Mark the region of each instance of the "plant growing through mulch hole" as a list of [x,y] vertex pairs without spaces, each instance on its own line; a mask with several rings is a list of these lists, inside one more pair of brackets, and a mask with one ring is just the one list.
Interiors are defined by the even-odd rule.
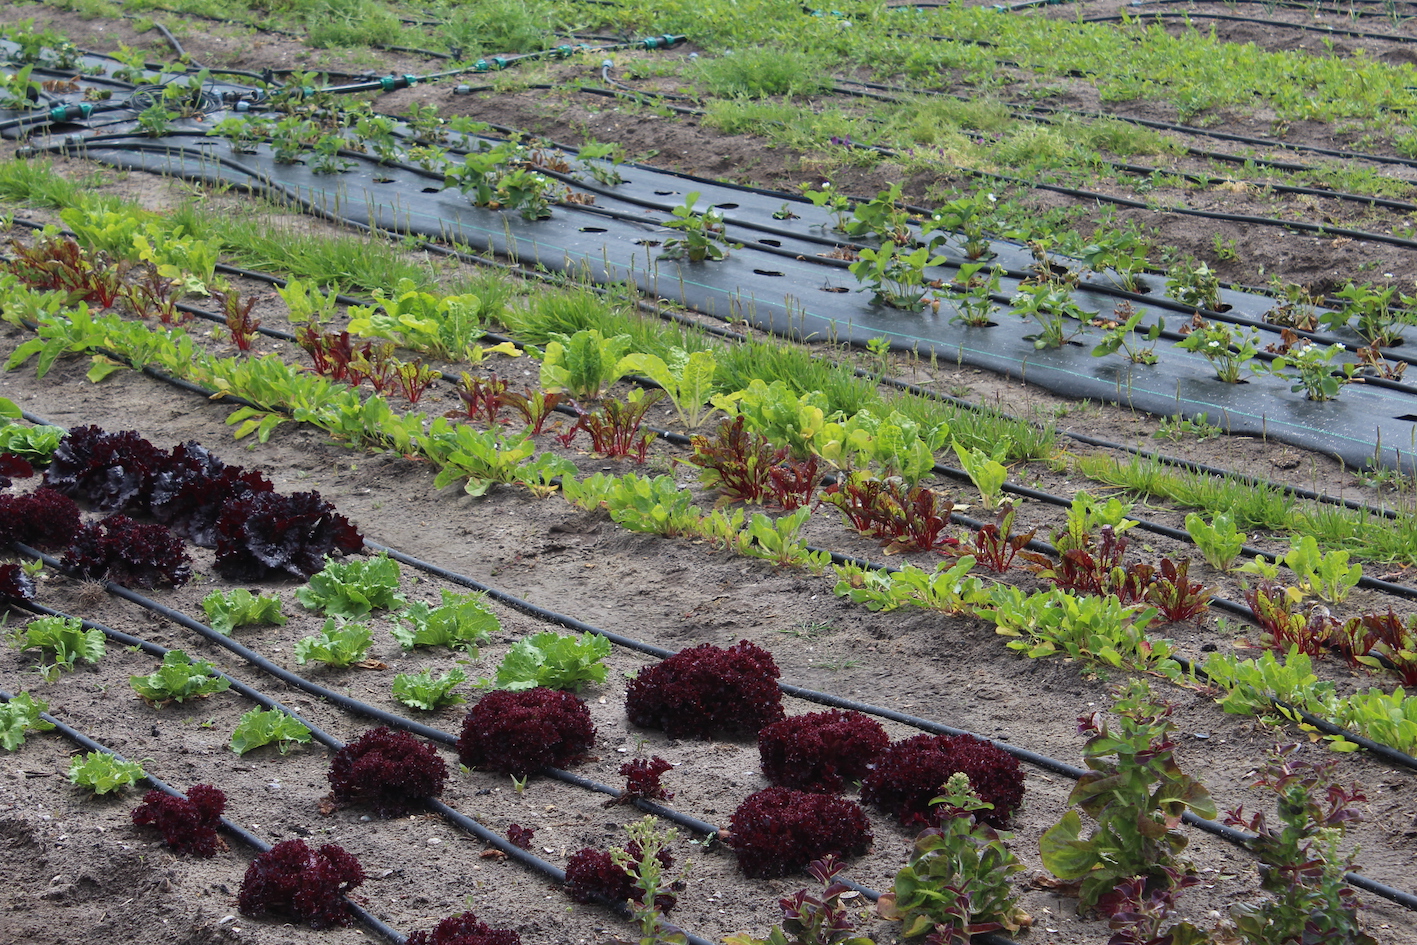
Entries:
[[1257,374],[1267,373],[1293,383],[1290,389],[1294,392],[1304,391],[1308,400],[1325,401],[1336,399],[1344,385],[1348,383],[1358,366],[1352,363],[1334,363],[1347,348],[1341,343],[1325,346],[1316,345],[1284,328],[1281,344],[1266,345],[1266,350],[1276,353],[1276,357],[1269,363],[1258,362],[1252,367]]
[[230,749],[240,756],[249,751],[274,743],[282,755],[286,754],[294,744],[308,744],[313,736],[310,729],[297,719],[277,709],[265,709],[255,708],[243,714],[234,729],[229,742]]
[[327,776],[336,802],[369,805],[381,818],[400,816],[427,798],[440,796],[447,776],[446,763],[433,748],[406,732],[395,732],[381,725],[336,751]]
[[1376,945],[1376,940],[1362,931],[1358,919],[1359,899],[1344,880],[1344,874],[1355,866],[1351,857],[1343,854],[1340,848],[1348,824],[1362,820],[1361,812],[1353,806],[1367,800],[1356,785],[1345,788],[1332,779],[1336,761],[1317,765],[1297,760],[1298,745],[1278,748],[1254,786],[1268,788],[1277,796],[1277,812],[1282,828],[1272,827],[1261,811],[1246,818],[1242,807],[1227,812],[1226,823],[1257,834],[1246,845],[1261,858],[1261,886],[1275,897],[1258,904],[1240,903],[1230,910],[1238,931],[1248,942],[1340,942],[1352,945]]
[[134,825],[155,827],[162,833],[165,844],[176,853],[212,858],[218,851],[226,850],[226,843],[215,833],[226,804],[226,796],[222,791],[211,785],[197,784],[190,788],[185,798],[172,796],[155,789],[148,792],[139,806],[132,811],[131,818]]
[[864,247],[859,250],[859,259],[849,266],[849,270],[861,283],[867,283],[872,290],[874,300],[889,307],[911,312],[920,311],[928,306],[927,297],[940,284],[927,279],[925,269],[948,263],[945,256],[932,256],[929,247],[900,245],[888,240],[877,249]]
[[72,498],[50,488],[41,488],[28,493],[0,495],[0,542],[20,542],[42,550],[50,551],[66,547],[71,542],[81,526],[79,508]]
[[595,730],[588,710],[583,701],[569,693],[542,687],[518,692],[494,691],[484,696],[466,715],[457,747],[461,762],[473,768],[496,770],[523,779],[547,766],[565,767],[589,750],[594,742]]
[[508,382],[494,374],[489,377],[474,376],[467,372],[463,372],[457,392],[465,407],[465,414],[468,419],[481,419],[491,427],[500,424],[500,412],[508,403],[506,396],[508,389]]
[[62,563],[64,567],[82,578],[97,580],[105,578],[126,586],[152,588],[160,585],[181,586],[191,579],[191,561],[182,542],[164,526],[157,524],[140,524],[124,515],[113,515],[99,522],[81,527],[64,553]]
[[[1084,311],[1072,298],[1072,287],[1046,280],[1034,283],[1021,283],[1018,291],[1010,300],[1011,309],[1020,316],[1033,319],[1040,329],[1035,335],[1023,336],[1039,350],[1063,348],[1081,329],[1081,324],[1089,322],[1095,314]],[[1068,330],[1069,319],[1078,324],[1072,332]]]
[[591,435],[592,450],[609,458],[628,457],[639,463],[645,463],[648,447],[657,434],[653,432],[640,432],[645,413],[664,396],[664,391],[647,391],[637,388],[629,392],[625,401],[610,397],[604,398],[599,409],[581,413],[575,425],[556,439],[564,446],[569,446],[582,428]]
[[908,486],[898,478],[878,479],[868,473],[852,473],[822,491],[819,500],[838,509],[847,525],[860,533],[878,539],[889,554],[936,550],[956,545],[959,541],[947,532],[954,503],[935,491],[919,486]]
[[1247,332],[1240,327],[1220,322],[1208,322],[1197,316],[1180,330],[1186,337],[1176,344],[1178,348],[1200,354],[1210,362],[1218,380],[1232,384],[1242,383],[1241,372],[1243,366],[1253,360],[1257,352],[1258,332],[1251,328]]
[[1339,642],[1342,649],[1351,662],[1368,666],[1389,668],[1400,676],[1405,686],[1417,686],[1417,616],[1399,617],[1390,608],[1385,614],[1371,613],[1352,618],[1344,624]]
[[722,840],[737,853],[739,869],[749,877],[760,878],[784,875],[802,870],[813,860],[829,855],[852,856],[865,852],[870,846],[873,836],[867,817],[856,802],[829,794],[805,792],[782,787],[772,787],[751,795],[742,802],[731,817],[729,830]]
[[1106,331],[1101,342],[1092,349],[1093,357],[1104,357],[1122,350],[1127,360],[1135,364],[1155,365],[1160,359],[1155,353],[1155,345],[1165,327],[1165,319],[1158,318],[1150,327],[1142,328],[1141,322],[1146,310],[1134,311],[1130,303],[1123,301],[1116,304],[1111,322],[1116,323]]
[[[1410,314],[1393,306],[1392,301],[1397,290],[1394,286],[1376,287],[1370,283],[1358,284],[1350,282],[1341,290],[1335,293],[1335,297],[1343,301],[1342,308],[1319,315],[1319,322],[1329,330],[1345,328],[1352,321],[1354,330],[1372,347],[1388,347],[1401,340],[1400,327],[1410,320]],[[1416,300],[1402,295],[1402,304],[1411,306]]]
[[255,858],[245,872],[238,897],[239,910],[244,915],[255,917],[270,913],[296,918],[317,930],[350,923],[350,910],[344,896],[364,882],[365,872],[357,859],[336,844],[326,844],[313,851],[302,839],[282,841]]
[[889,745],[889,736],[878,722],[859,713],[832,710],[791,717],[764,727],[757,736],[762,771],[771,784],[800,790],[829,793],[842,793],[853,782],[865,778],[880,755]]
[[648,759],[636,758],[620,766],[619,774],[626,779],[626,785],[617,797],[606,805],[629,803],[636,799],[659,800],[667,801],[673,799],[673,793],[666,790],[661,783],[661,776],[675,767],[672,763],[656,755]]
[[1185,305],[1217,312],[1227,311],[1229,307],[1220,301],[1220,284],[1218,278],[1205,262],[1198,262],[1194,257],[1188,256],[1183,260],[1179,261],[1167,271],[1166,292],[1171,298]]
[[994,302],[992,296],[1000,292],[1003,267],[995,266],[985,275],[979,274],[984,263],[967,263],[960,266],[955,280],[948,285],[942,294],[952,305],[957,313],[949,321],[973,327],[984,327],[994,324],[993,317],[999,310],[1000,306]]
[[708,739],[720,734],[740,735],[757,734],[763,726],[784,718],[780,690],[776,682],[781,674],[769,652],[745,640],[725,650],[709,644],[688,648],[658,663],[642,668],[628,686],[625,709],[631,723],[639,727],[660,729],[673,738],[690,737]]
[[273,492],[259,492],[225,503],[216,522],[216,547],[215,568],[218,574],[232,581],[258,581],[278,575],[293,575],[305,579],[321,570],[331,555],[357,552],[363,548],[363,538],[357,529],[329,503],[322,500],[318,492],[284,495]]
[[846,866],[836,856],[830,855],[808,863],[807,872],[823,886],[819,895],[803,889],[793,896],[780,899],[779,906],[783,914],[783,922],[771,930],[767,939],[759,939],[747,935],[731,936],[725,940],[725,945],[874,945],[873,939],[857,934],[856,917],[843,903],[842,899],[854,894],[849,886],[834,879]]
[[80,619],[60,616],[46,616],[33,619],[23,627],[15,629],[12,642],[21,652],[39,648],[52,654],[55,663],[50,667],[42,663],[38,668],[41,676],[47,681],[53,681],[61,671],[73,671],[79,659],[95,665],[105,654],[105,637],[97,628],[85,630]]
[[100,751],[92,751],[72,760],[68,773],[71,783],[81,787],[87,787],[97,795],[109,793],[135,784],[146,776],[140,764],[119,759],[114,755]]
[[726,238],[723,212],[714,207],[702,212],[696,211],[695,206],[700,195],[698,191],[686,194],[685,203],[672,209],[673,220],[665,221],[662,225],[676,230],[681,234],[665,240],[659,259],[684,259],[692,263],[708,261],[720,261],[727,258],[732,249],[741,248],[741,244],[733,243]]
[[1017,535],[1012,532],[1017,510],[1012,502],[1004,501],[997,509],[994,522],[988,522],[979,527],[972,536],[967,535],[961,538],[953,553],[961,556],[970,555],[980,564],[999,574],[1008,573],[1019,554],[1025,555],[1025,560],[1036,560],[1032,553],[1026,551],[1026,547],[1036,533],[1036,529]]
[[1148,684],[1135,678],[1116,689],[1113,710],[1119,721],[1112,728],[1101,711],[1079,717],[1079,732],[1089,737],[1084,749],[1084,763],[1089,770],[1078,781],[1068,799],[1097,823],[1089,837],[1083,838],[1079,810],[1070,810],[1061,821],[1043,833],[1039,848],[1044,865],[1060,879],[1079,882],[1079,913],[1092,908],[1120,881],[1141,875],[1156,885],[1168,881],[1164,866],[1190,873],[1190,864],[1179,857],[1189,838],[1178,827],[1186,810],[1210,820],[1217,812],[1209,793],[1199,781],[1181,772],[1174,759],[1172,706],[1153,700]]
[[407,945],[521,945],[521,938],[517,932],[507,929],[494,929],[478,919],[471,911],[443,919],[430,931],[417,930],[409,934],[406,941]]
[[1021,802],[1024,794],[1024,776],[1017,761],[1000,747],[970,735],[953,736],[921,734],[890,745],[878,758],[862,782],[862,800],[898,817],[903,825],[936,826],[943,817],[951,816],[954,809],[946,805],[932,805],[931,799],[938,795],[940,787],[952,774],[962,773],[967,776],[974,791],[990,808],[979,817],[989,824],[1003,829]]
[[968,776],[961,772],[953,774],[941,785],[943,794],[929,802],[949,810],[936,827],[927,828],[916,838],[908,864],[897,873],[892,890],[883,893],[876,906],[881,917],[902,923],[901,934],[909,939],[928,934],[927,941],[941,945],[969,945],[973,935],[1004,930],[1012,933],[1031,924],[1031,919],[1018,906],[1007,877],[1025,869],[1005,844],[1012,835],[1000,833],[975,815],[992,807],[973,791]]
[[1198,618],[1208,610],[1214,588],[1205,586],[1202,582],[1189,580],[1189,559],[1182,559],[1179,564],[1164,556],[1158,563],[1159,573],[1145,589],[1145,600],[1155,606],[1166,622],[1176,622]]

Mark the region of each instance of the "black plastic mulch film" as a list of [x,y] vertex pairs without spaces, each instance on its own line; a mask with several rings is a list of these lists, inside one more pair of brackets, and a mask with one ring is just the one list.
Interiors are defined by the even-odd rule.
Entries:
[[[52,124],[49,136],[34,139],[36,152],[70,153],[117,166],[247,187],[325,217],[397,233],[449,240],[601,284],[631,282],[654,297],[678,301],[701,313],[804,341],[827,340],[863,345],[871,338],[885,337],[896,350],[916,352],[922,359],[989,370],[1070,397],[1112,402],[1157,415],[1207,416],[1229,433],[1269,438],[1336,456],[1355,467],[1374,463],[1417,471],[1417,400],[1401,390],[1354,382],[1335,401],[1309,402],[1280,378],[1256,377],[1234,386],[1217,380],[1206,359],[1164,343],[1157,347],[1160,363],[1148,366],[1090,355],[1101,331],[1091,328],[1060,349],[1038,350],[1024,336],[1032,324],[1001,307],[995,327],[972,328],[953,324],[949,302],[913,314],[874,303],[841,261],[823,255],[847,240],[833,238],[828,213],[795,195],[735,186],[635,165],[620,165],[627,181],[614,187],[566,177],[573,188],[596,198],[592,206],[558,204],[548,220],[526,221],[515,213],[477,208],[455,189],[444,189],[442,176],[411,167],[380,164],[357,152],[341,152],[357,166],[341,174],[318,174],[303,164],[277,164],[265,144],[251,154],[234,154],[225,141],[205,133],[227,113],[215,109],[200,123],[178,119],[171,134],[154,139],[136,131],[134,111],[114,107],[88,118]],[[721,262],[691,263],[658,259],[660,244],[674,233],[661,223],[695,191],[699,210],[717,207],[727,220],[729,237],[744,245]],[[1123,297],[1179,327],[1194,310],[1164,297],[1160,278],[1150,276],[1151,294],[1132,297],[1105,284],[1106,276],[1090,276],[1072,296],[1083,309],[1108,314]],[[1033,261],[1031,251],[1013,242],[995,241],[989,263],[1007,268],[1001,298],[1011,295]],[[1275,303],[1267,296],[1222,289],[1228,317],[1256,323]],[[964,258],[954,239],[943,251],[951,261],[928,275],[948,281]],[[211,83],[210,93],[250,93],[250,87]],[[1280,341],[1278,328],[1262,327],[1260,348]],[[0,125],[35,113],[0,112]],[[89,56],[84,67],[109,68],[112,62]],[[1351,349],[1362,344],[1356,335],[1338,336]],[[785,203],[796,219],[777,219]],[[13,52],[15,45],[0,41],[0,53]]]

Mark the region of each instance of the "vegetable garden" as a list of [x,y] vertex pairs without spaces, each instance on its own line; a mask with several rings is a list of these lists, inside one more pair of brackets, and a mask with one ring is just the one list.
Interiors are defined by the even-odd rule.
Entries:
[[0,192],[7,209],[0,301],[7,372],[0,377],[0,592],[7,609],[0,660],[0,827],[10,868],[0,931],[19,940],[571,942],[1413,943],[1417,636],[1411,388],[1403,380],[1417,295],[1411,223],[1413,32],[1402,4],[879,6],[549,3],[147,6],[83,1],[5,10]]

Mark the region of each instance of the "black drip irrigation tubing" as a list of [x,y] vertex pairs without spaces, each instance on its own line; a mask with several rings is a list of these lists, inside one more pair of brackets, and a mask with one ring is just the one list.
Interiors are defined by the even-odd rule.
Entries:
[[[122,754],[92,739],[48,713],[40,713],[40,718],[67,739],[85,750],[109,755],[121,762],[128,761]],[[380,937],[397,945],[404,945],[406,937],[349,898],[341,897],[357,920]],[[224,816],[217,820],[222,831],[258,853],[266,853],[272,846]],[[155,789],[170,797],[186,799],[186,795],[172,787],[153,775],[145,773],[143,779]],[[15,697],[4,690],[0,690],[0,701],[8,703]]]

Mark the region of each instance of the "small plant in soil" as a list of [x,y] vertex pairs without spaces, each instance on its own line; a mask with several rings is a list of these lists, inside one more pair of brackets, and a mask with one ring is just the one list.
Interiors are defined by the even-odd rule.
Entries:
[[538,389],[528,389],[523,393],[508,391],[502,394],[502,400],[523,417],[532,435],[540,435],[544,432],[545,424],[565,398],[566,394]]
[[256,858],[247,869],[240,888],[238,906],[243,915],[256,917],[272,913],[296,919],[317,930],[350,924],[350,910],[344,896],[364,882],[365,872],[357,859],[336,844],[326,844],[314,851],[301,839],[280,842]]
[[514,645],[498,666],[494,683],[484,680],[482,684],[509,691],[520,691],[542,687],[549,689],[579,691],[588,683],[605,683],[607,671],[603,661],[611,654],[611,644],[608,638],[588,632],[577,635],[563,635],[549,631],[522,639]]
[[695,208],[700,192],[691,192],[686,195],[684,204],[671,210],[672,219],[662,225],[676,230],[681,234],[665,240],[659,259],[683,259],[693,263],[708,261],[720,261],[727,258],[731,250],[742,246],[729,241],[726,236],[723,213],[714,207],[699,213]]
[[92,751],[72,760],[68,773],[70,782],[78,786],[88,788],[96,795],[103,795],[135,784],[147,776],[140,764],[120,759],[106,752]]
[[778,901],[783,914],[783,922],[771,930],[767,939],[759,939],[746,935],[732,936],[725,940],[725,945],[874,945],[873,939],[857,934],[857,919],[842,901],[851,888],[835,879],[845,865],[835,856],[829,855],[808,864],[807,871],[823,887],[817,896],[806,890]]
[[335,754],[327,776],[336,802],[368,805],[382,818],[400,816],[427,798],[441,795],[446,778],[446,764],[436,751],[407,732],[397,732],[379,726],[346,745]]
[[1010,444],[1006,441],[997,445],[992,455],[977,448],[966,448],[956,440],[952,440],[952,447],[964,470],[980,493],[983,506],[987,509],[993,509],[998,505],[1000,496],[1007,479],[1007,467],[999,460],[1007,455]]
[[821,493],[820,500],[837,508],[842,514],[844,522],[859,533],[878,539],[889,554],[939,550],[957,544],[957,539],[947,533],[954,503],[935,491],[919,486],[910,487],[895,477],[883,480],[861,473],[853,473]]
[[296,642],[294,649],[295,660],[301,664],[313,661],[337,668],[344,668],[364,660],[373,639],[372,632],[365,623],[345,622],[342,618],[332,617],[326,620],[319,634],[305,637]]
[[253,593],[245,588],[238,588],[228,592],[214,591],[202,600],[202,606],[210,627],[218,632],[229,636],[237,627],[251,625],[283,625],[288,620],[282,612],[282,601],[280,597]]
[[936,826],[942,817],[951,816],[954,808],[930,802],[938,795],[940,787],[952,774],[963,773],[968,777],[975,793],[990,807],[979,817],[996,827],[1004,828],[1024,797],[1024,776],[1017,761],[1001,748],[970,735],[952,736],[921,734],[891,745],[878,759],[862,783],[862,800],[897,816],[903,825]]
[[241,716],[231,735],[229,746],[238,756],[269,744],[275,744],[282,756],[296,744],[308,744],[313,736],[308,727],[298,720],[277,709],[265,709],[255,708]]
[[1222,512],[1216,514],[1209,524],[1197,513],[1188,513],[1184,523],[1187,532],[1208,564],[1219,571],[1228,571],[1240,553],[1249,535],[1239,532],[1231,516]]
[[1319,941],[1361,945],[1376,945],[1376,940],[1363,931],[1358,920],[1359,900],[1343,877],[1355,864],[1339,850],[1347,826],[1363,818],[1356,806],[1367,799],[1355,786],[1344,788],[1333,779],[1334,762],[1316,765],[1298,760],[1298,745],[1277,749],[1255,786],[1270,789],[1276,796],[1279,827],[1272,826],[1261,812],[1246,817],[1242,807],[1227,812],[1226,823],[1257,834],[1247,845],[1261,858],[1261,886],[1274,897],[1260,903],[1241,903],[1232,908],[1232,918],[1246,943]]
[[1196,317],[1189,326],[1181,328],[1186,337],[1176,344],[1178,348],[1199,354],[1209,361],[1216,374],[1217,379],[1225,383],[1236,384],[1242,382],[1241,369],[1256,356],[1259,337],[1257,331],[1219,322],[1207,322]]
[[859,713],[832,710],[790,717],[765,727],[759,732],[758,743],[762,771],[769,782],[777,786],[822,793],[842,793],[850,784],[865,778],[880,755],[889,745],[889,736],[878,722]]
[[261,319],[252,315],[257,299],[253,297],[243,299],[235,289],[213,289],[212,294],[221,305],[225,323],[233,343],[242,352],[250,351],[258,329],[261,324]]
[[1326,608],[1319,606],[1304,607],[1296,594],[1268,580],[1260,580],[1254,587],[1245,588],[1245,598],[1261,630],[1261,642],[1266,646],[1282,651],[1295,647],[1309,657],[1321,655],[1335,638],[1339,625]]
[[170,650],[164,655],[161,667],[151,675],[130,675],[130,685],[138,695],[150,704],[159,707],[171,702],[182,702],[194,698],[202,698],[227,690],[231,683],[228,678],[214,674],[216,669],[210,662],[192,659],[180,650]]
[[1006,501],[1001,503],[996,511],[994,522],[987,522],[976,530],[972,536],[967,535],[961,538],[953,553],[963,556],[973,556],[978,564],[998,574],[1007,573],[1020,554],[1031,555],[1025,549],[1036,533],[1036,528],[1025,533],[1015,534],[1013,530],[1017,510],[1012,502]]
[[39,717],[48,710],[48,703],[43,700],[33,698],[28,692],[20,692],[9,700],[0,705],[0,746],[9,752],[17,749],[26,741],[26,733],[51,730],[55,725]]
[[363,617],[378,609],[390,609],[406,604],[406,600],[399,592],[401,573],[399,563],[382,554],[366,559],[349,561],[344,563],[327,560],[323,569],[310,577],[308,584],[296,591],[296,598],[306,607],[332,617],[351,618]]
[[139,806],[132,811],[131,818],[134,825],[155,827],[162,833],[165,844],[176,853],[210,858],[220,851],[226,849],[226,843],[215,833],[227,803],[225,793],[211,785],[197,784],[188,791],[186,797],[175,797],[155,789],[148,792]]
[[479,377],[463,371],[457,392],[465,407],[465,414],[468,419],[481,420],[491,427],[497,426],[500,422],[500,412],[508,403],[506,397],[509,382],[495,375],[488,377]]
[[653,432],[640,432],[646,411],[665,396],[663,391],[647,391],[637,388],[630,391],[625,401],[610,397],[604,398],[599,409],[580,414],[576,424],[565,434],[556,438],[564,446],[569,446],[579,430],[583,429],[590,433],[593,451],[609,458],[627,457],[644,464],[649,446],[657,434]]
[[277,575],[294,575],[304,580],[319,571],[332,555],[352,553],[363,549],[363,539],[359,531],[316,492],[283,495],[273,492],[256,492],[223,504],[215,528],[216,549],[215,568],[219,575],[234,581],[258,581]]
[[708,488],[716,490],[730,502],[769,503],[791,510],[806,505],[823,477],[815,454],[804,460],[790,460],[788,447],[773,447],[765,436],[746,430],[744,416],[723,420],[713,438],[700,435],[692,436],[693,458],[689,463],[699,470],[700,481]]
[[464,697],[452,690],[468,680],[466,672],[459,666],[435,678],[432,668],[426,667],[418,673],[397,673],[392,685],[392,696],[401,703],[425,711],[434,711],[449,706],[467,702]]
[[927,828],[916,838],[908,864],[896,876],[893,889],[881,895],[877,908],[882,917],[903,923],[901,933],[909,939],[928,934],[928,941],[948,945],[969,945],[973,935],[1004,930],[1012,933],[1031,924],[1031,919],[1019,908],[1008,877],[1025,869],[1006,845],[1010,836],[975,818],[977,812],[992,809],[973,792],[967,774],[954,773],[942,786],[943,794],[930,802],[950,810],[937,827]]
[[717,371],[717,361],[713,353],[707,350],[689,352],[673,346],[662,360],[658,355],[636,352],[627,355],[622,363],[628,373],[643,374],[660,386],[669,397],[681,422],[690,430],[698,429],[714,411],[713,407],[705,407],[713,392],[714,379]]
[[1343,626],[1341,646],[1351,662],[1376,668],[1387,667],[1401,677],[1404,686],[1417,686],[1417,617],[1400,617],[1390,609],[1385,614],[1369,613],[1351,619]]
[[626,785],[617,798],[609,803],[614,804],[629,803],[637,799],[672,801],[673,795],[661,783],[661,776],[674,768],[674,764],[656,755],[648,759],[636,758],[620,766],[619,774],[626,779]]
[[619,334],[607,338],[597,329],[582,329],[569,336],[559,332],[553,333],[543,352],[540,373],[540,386],[549,391],[565,391],[578,401],[585,402],[599,400],[606,388],[625,375],[627,368],[622,366],[633,343],[629,334]]
[[485,596],[480,593],[458,593],[443,589],[441,593],[441,606],[433,607],[422,601],[415,602],[394,615],[399,624],[390,627],[390,632],[405,651],[418,646],[443,646],[466,653],[470,657],[476,657],[479,644],[487,641],[492,633],[500,630],[500,621],[485,602]]
[[658,663],[643,668],[629,684],[625,709],[631,723],[639,727],[661,729],[670,737],[710,739],[720,734],[757,734],[763,726],[784,718],[777,680],[781,675],[770,653],[745,639],[727,650],[706,644],[686,649]]
[[105,639],[102,631],[95,628],[86,630],[77,618],[56,616],[34,618],[22,628],[16,628],[12,639],[15,646],[23,652],[34,649],[43,650],[52,656],[54,663],[46,667],[42,661],[38,671],[46,681],[51,681],[64,671],[72,672],[78,659],[95,665],[105,654]]
[[1205,586],[1202,582],[1189,581],[1189,559],[1182,559],[1179,564],[1164,556],[1158,563],[1159,572],[1146,589],[1145,600],[1157,608],[1165,622],[1176,622],[1198,618],[1208,610],[1214,588]]
[[1156,439],[1167,439],[1178,444],[1189,437],[1201,441],[1221,436],[1223,430],[1219,425],[1208,423],[1208,414],[1202,413],[1193,418],[1186,418],[1179,414],[1162,419],[1158,429],[1152,436]]
[[729,830],[723,841],[737,853],[739,869],[749,877],[760,878],[786,875],[804,869],[811,861],[828,855],[851,856],[863,853],[869,848],[873,835],[865,814],[856,802],[829,794],[804,792],[782,787],[772,787],[746,797],[731,817]]
[[430,931],[415,930],[407,937],[407,945],[521,945],[521,938],[517,932],[507,929],[494,929],[478,919],[471,911],[443,919]]
[[516,692],[496,691],[487,694],[468,711],[457,746],[461,762],[473,768],[501,771],[517,778],[525,778],[547,766],[565,767],[587,752],[594,743],[595,730],[586,705],[573,694],[544,688]]
[[1078,781],[1068,799],[1097,823],[1090,835],[1084,838],[1081,815],[1074,809],[1041,836],[1040,851],[1044,866],[1061,879],[1079,882],[1079,912],[1089,910],[1120,881],[1142,875],[1158,885],[1167,881],[1166,866],[1189,873],[1189,864],[1179,856],[1189,839],[1178,827],[1186,810],[1206,819],[1216,816],[1216,808],[1204,785],[1181,772],[1174,759],[1172,707],[1154,700],[1145,681],[1134,679],[1116,690],[1113,711],[1119,721],[1112,727],[1100,711],[1079,718],[1079,732],[1088,736],[1083,758],[1088,771]]
[[[590,904],[598,901],[618,904],[630,901],[656,909],[662,916],[670,913],[677,899],[672,888],[682,888],[682,883],[664,882],[665,871],[673,868],[675,860],[667,848],[678,833],[672,830],[659,833],[653,816],[625,826],[632,838],[623,846],[606,851],[585,847],[571,856],[566,867],[567,891],[575,901]],[[653,889],[646,895],[643,873],[647,868]],[[651,938],[649,942],[661,941]]]
[[674,891],[684,888],[683,873],[672,879],[667,871],[673,868],[673,860],[667,849],[677,837],[677,829],[661,828],[652,815],[639,821],[625,826],[631,840],[622,848],[612,848],[610,855],[614,865],[626,871],[634,884],[630,895],[632,920],[639,925],[640,935],[637,943],[621,940],[615,945],[687,945],[687,935],[665,919],[677,899]]

